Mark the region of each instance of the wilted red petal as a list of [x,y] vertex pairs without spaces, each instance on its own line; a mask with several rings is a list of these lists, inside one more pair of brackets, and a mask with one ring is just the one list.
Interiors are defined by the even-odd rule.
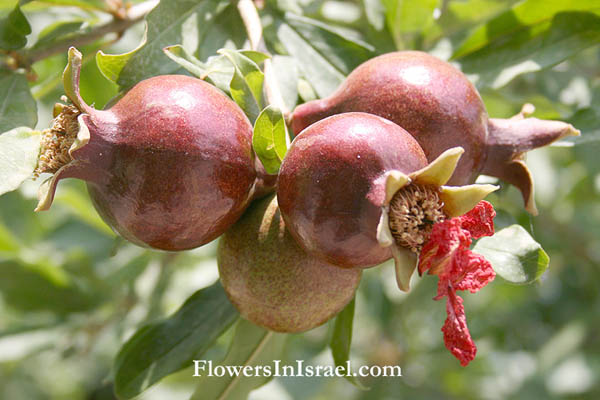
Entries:
[[483,256],[472,252],[469,248],[473,238],[493,235],[494,231],[493,219],[496,214],[491,203],[482,200],[477,206],[463,216],[453,218],[434,225],[430,237],[423,247],[419,257],[419,273],[428,272],[439,277],[436,301],[447,296],[447,318],[442,329],[446,346],[464,367],[475,357],[477,349],[468,331],[462,298],[456,295],[456,290],[468,290],[473,293],[481,289],[495,278],[495,273],[490,264]]
[[442,329],[445,345],[450,352],[459,360],[462,366],[468,365],[476,356],[477,349],[470,335],[466,322],[462,298],[456,295],[454,291],[452,289],[448,290],[447,311],[447,318]]
[[437,257],[436,258],[439,248],[438,244],[433,241],[429,240],[423,247],[419,255],[418,264],[418,271],[421,276],[424,272],[430,269]]
[[468,290],[473,294],[482,288],[494,279],[496,275],[490,263],[481,255],[473,252],[467,249],[462,249],[455,263],[459,265],[463,268],[462,273],[454,277],[453,287],[457,290]]
[[441,265],[453,252],[462,247],[468,248],[471,244],[470,233],[466,230],[462,228],[462,220],[458,217],[435,224],[428,240],[422,248],[419,258],[419,273],[421,274],[426,271],[430,270],[429,273],[439,275],[441,271],[440,269]]
[[470,211],[464,215],[459,217],[462,221],[461,228],[468,230],[473,238],[477,239],[484,236],[490,236],[494,234],[494,227],[493,220],[496,215],[496,213],[493,207],[489,202],[482,200]]

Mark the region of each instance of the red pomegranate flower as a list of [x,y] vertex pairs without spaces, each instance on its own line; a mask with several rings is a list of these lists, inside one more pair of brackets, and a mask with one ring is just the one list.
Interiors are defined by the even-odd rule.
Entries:
[[466,322],[463,303],[463,299],[456,294],[456,290],[469,290],[472,294],[478,291],[494,279],[495,273],[490,264],[483,256],[472,252],[469,248],[473,238],[477,239],[483,236],[491,236],[494,232],[493,219],[496,214],[491,204],[486,201],[481,201],[469,212],[461,216],[449,219],[434,225],[430,237],[421,250],[418,267],[420,275],[426,271],[430,274],[437,275],[439,279],[436,300],[447,297],[447,318],[442,329],[445,345],[452,354],[460,360],[461,365],[465,366],[474,359],[477,349],[470,335]]

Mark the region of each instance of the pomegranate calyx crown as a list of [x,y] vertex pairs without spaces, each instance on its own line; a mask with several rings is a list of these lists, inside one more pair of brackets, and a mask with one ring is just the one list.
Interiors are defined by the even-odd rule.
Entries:
[[79,163],[72,154],[89,143],[90,137],[90,132],[82,117],[86,114],[95,110],[87,105],[80,96],[79,87],[80,72],[82,65],[82,54],[72,46],[68,52],[68,63],[63,73],[63,82],[65,93],[74,106],[57,103],[54,108],[54,120],[51,128],[44,130],[41,149],[35,174],[49,172],[54,174],[42,183],[38,190],[38,203],[35,211],[44,211],[49,209],[53,201],[58,180],[68,177],[72,177],[79,167]]
[[394,258],[398,287],[404,291],[408,291],[410,278],[417,264],[416,257],[412,257],[409,253],[418,254],[427,240],[433,225],[446,219],[462,215],[472,209],[490,193],[498,189],[498,185],[478,184],[462,186],[445,186],[452,175],[464,150],[460,146],[447,150],[425,167],[408,175],[398,171],[389,171],[384,184],[386,196],[377,230],[377,240],[382,247],[391,247]]

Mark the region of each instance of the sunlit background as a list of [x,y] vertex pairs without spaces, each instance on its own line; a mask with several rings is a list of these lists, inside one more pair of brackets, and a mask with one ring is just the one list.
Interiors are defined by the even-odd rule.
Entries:
[[[390,263],[366,271],[358,291],[351,358],[354,365],[400,365],[404,376],[393,378],[365,378],[361,382],[371,390],[361,391],[342,378],[277,378],[251,395],[251,399],[555,399],[600,399],[600,127],[600,51],[596,45],[547,70],[520,75],[506,83],[480,90],[491,117],[509,117],[517,113],[524,102],[534,103],[538,118],[569,120],[584,133],[577,146],[554,146],[529,153],[527,161],[534,175],[539,218],[525,214],[518,190],[505,185],[490,198],[497,210],[496,229],[515,223],[523,225],[543,246],[550,257],[550,268],[538,283],[527,286],[513,286],[499,278],[475,295],[464,294],[469,329],[479,349],[476,359],[465,369],[444,347],[441,330],[445,317],[445,301],[434,301],[437,279],[432,277],[415,278],[409,295],[398,292]],[[0,400],[70,399],[112,400],[111,365],[120,345],[142,324],[172,313],[195,291],[218,280],[215,256],[216,243],[176,255],[147,251],[117,239],[95,213],[81,181],[62,181],[51,211],[34,214],[38,182],[29,182],[17,191],[0,197]],[[424,24],[397,23],[403,15],[376,14],[369,17],[381,26],[379,32],[366,24],[365,9],[388,8],[393,1],[289,1],[306,15],[356,31],[380,53],[398,48],[427,50],[447,59],[466,34],[465,30],[501,12],[516,2],[488,0],[442,1],[423,1]],[[118,87],[104,78],[95,65],[94,56],[99,48],[114,54],[132,50],[140,43],[144,25],[138,24],[116,43],[96,42],[80,49],[85,56],[80,89],[85,100],[99,109],[117,93]],[[39,79],[32,84],[39,108],[39,130],[49,125],[52,106],[63,94],[59,76],[66,63],[66,55],[57,55],[33,65]],[[333,364],[328,345],[332,323],[290,338],[286,358],[291,361],[301,359],[318,366]],[[71,8],[53,8],[33,1],[24,8],[34,30],[31,42],[44,27],[59,21],[86,20],[97,16]],[[139,397],[145,400],[188,399],[195,385],[191,367],[167,378]],[[220,360],[228,347],[229,332],[205,358]]]

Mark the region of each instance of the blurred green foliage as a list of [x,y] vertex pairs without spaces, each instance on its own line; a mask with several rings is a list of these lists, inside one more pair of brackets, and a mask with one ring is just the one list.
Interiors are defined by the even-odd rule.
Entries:
[[[535,177],[539,216],[534,218],[524,212],[518,190],[507,185],[490,197],[498,212],[497,229],[519,223],[541,243],[551,259],[550,269],[533,286],[513,286],[499,278],[476,295],[464,295],[470,330],[479,350],[476,360],[463,369],[444,347],[440,330],[445,318],[445,302],[432,300],[437,282],[433,277],[416,278],[410,295],[397,291],[391,264],[366,271],[357,296],[351,355],[353,364],[401,365],[403,377],[362,379],[371,390],[361,391],[342,378],[278,378],[251,394],[251,399],[600,399],[600,161],[600,51],[600,6],[597,1],[556,1],[446,0],[420,2],[394,0],[334,1],[326,0],[268,0],[262,14],[269,51],[293,57],[302,79],[285,104],[329,94],[352,68],[373,55],[397,49],[421,49],[447,59],[451,57],[476,81],[491,117],[511,117],[526,101],[537,105],[536,117],[567,120],[583,131],[582,137],[530,153],[527,161]],[[62,182],[51,212],[33,213],[38,182],[28,182],[18,190],[0,197],[0,400],[62,399],[114,399],[111,367],[121,345],[142,325],[173,313],[192,293],[217,281],[215,243],[176,255],[144,250],[118,239],[95,213],[82,182]],[[164,1],[149,19],[148,42],[133,54],[134,62],[114,71],[113,82],[106,79],[93,61],[97,49],[114,55],[135,50],[142,42],[143,26],[137,24],[115,44],[101,38],[80,48],[85,56],[81,80],[83,97],[100,109],[123,88],[155,73],[184,71],[162,54],[163,46],[181,44],[203,62],[221,47],[241,48],[245,32],[234,7],[219,1]],[[32,29],[25,51],[66,35],[76,35],[107,20],[103,1],[21,1],[21,10]],[[66,62],[66,52],[37,61],[31,66],[36,78],[28,82],[38,110],[38,130],[49,125],[52,106],[61,96],[60,74]],[[286,358],[319,365],[334,363],[328,347],[334,324],[290,337]],[[190,366],[143,393],[139,399],[188,399],[197,383]],[[31,97],[26,90],[9,94],[23,97],[11,103],[10,119],[0,107],[0,121],[15,125],[35,125]],[[203,358],[221,361],[233,334],[230,329]],[[27,86],[25,72],[5,69],[0,79]],[[14,1],[0,7],[0,19],[22,19]],[[198,17],[210,6],[219,10],[198,24]],[[23,36],[27,30],[11,29],[0,34]]]

